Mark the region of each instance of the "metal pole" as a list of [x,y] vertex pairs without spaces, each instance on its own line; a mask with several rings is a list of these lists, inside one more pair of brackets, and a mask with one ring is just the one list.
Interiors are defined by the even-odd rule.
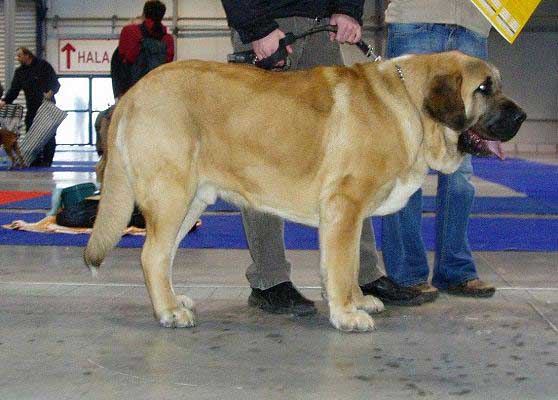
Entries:
[[16,4],[16,0],[4,0],[5,40],[5,45],[4,49],[5,59],[5,83],[6,87],[10,87],[11,81],[12,80],[15,68],[15,26]]

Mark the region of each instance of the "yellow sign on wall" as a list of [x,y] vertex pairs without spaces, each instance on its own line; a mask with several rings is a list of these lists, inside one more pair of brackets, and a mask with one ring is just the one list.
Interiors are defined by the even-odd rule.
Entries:
[[478,8],[494,27],[508,42],[513,43],[527,22],[538,5],[543,0],[471,0],[474,5]]

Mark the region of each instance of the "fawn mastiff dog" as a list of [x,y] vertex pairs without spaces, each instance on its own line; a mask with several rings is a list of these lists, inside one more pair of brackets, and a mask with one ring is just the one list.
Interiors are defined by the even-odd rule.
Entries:
[[120,237],[136,202],[145,216],[147,235],[141,258],[146,283],[157,320],[165,327],[190,327],[196,324],[192,300],[173,291],[171,269],[178,245],[206,207],[220,197],[242,207],[251,207],[319,228],[321,276],[326,290],[331,322],[336,328],[346,331],[367,331],[373,329],[374,322],[369,313],[381,310],[383,305],[377,298],[363,295],[357,282],[359,262],[359,237],[365,216],[390,214],[400,209],[421,185],[430,168],[447,173],[455,172],[465,153],[488,153],[486,141],[507,141],[516,134],[526,115],[516,104],[501,93],[500,74],[491,64],[456,52],[406,56],[377,63],[315,68],[309,70],[279,73],[264,71],[251,66],[198,61],[181,61],[162,66],[148,74],[123,97],[115,109],[109,130],[103,193],[97,218],[84,257],[93,273]]
[[25,162],[21,154],[18,143],[18,135],[14,132],[4,128],[0,128],[0,146],[4,147],[6,153],[10,159],[12,163],[10,169],[21,167],[25,167]]

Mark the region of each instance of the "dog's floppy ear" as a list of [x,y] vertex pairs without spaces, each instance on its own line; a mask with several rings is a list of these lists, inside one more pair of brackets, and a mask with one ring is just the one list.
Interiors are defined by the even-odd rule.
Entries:
[[431,83],[430,87],[424,100],[423,107],[426,113],[432,118],[456,131],[462,131],[465,127],[466,116],[465,113],[465,106],[461,96],[461,90],[462,78],[461,74],[455,73],[456,74],[439,75],[435,76]]

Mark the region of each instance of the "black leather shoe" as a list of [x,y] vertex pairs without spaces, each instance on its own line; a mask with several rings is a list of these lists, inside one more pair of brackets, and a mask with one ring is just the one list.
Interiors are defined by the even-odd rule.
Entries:
[[257,289],[253,288],[248,300],[249,306],[257,307],[266,312],[277,314],[292,314],[298,316],[311,315],[317,312],[314,302],[305,298],[293,285],[289,280],[265,290]]
[[372,295],[382,300],[385,304],[389,304],[403,306],[415,306],[423,304],[426,300],[423,296],[420,290],[412,288],[407,288],[399,285],[387,277],[383,276],[375,281],[369,283],[363,286],[360,286],[364,295]]

